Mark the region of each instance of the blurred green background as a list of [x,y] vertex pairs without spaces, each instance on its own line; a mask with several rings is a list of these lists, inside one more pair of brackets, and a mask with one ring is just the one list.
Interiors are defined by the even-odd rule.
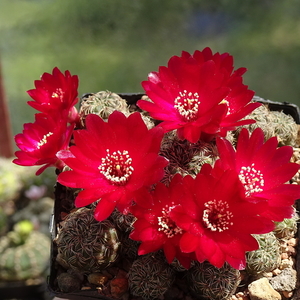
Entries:
[[191,52],[197,49],[201,50],[208,45],[215,52],[228,52],[234,56],[236,68],[245,66],[248,70],[243,80],[258,96],[276,101],[300,104],[300,0],[166,0],[4,0],[0,0],[0,53],[5,87],[11,114],[12,129],[14,134],[21,132],[24,122],[32,122],[35,111],[25,103],[30,99],[26,91],[33,88],[33,83],[43,72],[51,72],[56,65],[63,71],[67,69],[73,74],[77,74],[80,80],[79,95],[89,92],[95,92],[108,89],[114,92],[142,92],[140,82],[146,79],[149,72],[157,70],[159,65],[166,65],[169,58],[174,55],[180,55],[182,49]]

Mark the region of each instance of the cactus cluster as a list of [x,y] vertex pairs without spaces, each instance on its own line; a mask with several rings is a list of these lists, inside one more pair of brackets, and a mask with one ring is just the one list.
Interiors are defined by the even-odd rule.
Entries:
[[274,231],[273,231],[277,238],[282,239],[289,239],[295,236],[297,229],[297,223],[299,219],[299,216],[297,212],[295,210],[291,218],[287,219],[285,219],[281,222],[275,222],[275,227]]
[[85,118],[88,114],[95,114],[99,115],[103,119],[108,119],[109,115],[115,110],[120,111],[129,116],[129,110],[126,101],[117,94],[109,91],[100,91],[94,94],[88,94],[82,97],[80,109],[80,116],[82,121],[84,122]]
[[279,252],[280,247],[279,243],[276,237],[273,232],[264,234],[254,235],[259,244],[259,249],[253,251],[247,252],[247,266],[246,270],[249,274],[254,275],[260,274],[264,272],[268,272],[274,270],[279,266],[280,260],[280,250]]
[[[281,111],[271,111],[267,105],[262,105],[254,110],[253,112],[246,117],[246,119],[252,119],[256,120],[256,123],[244,126],[244,127],[248,128],[250,132],[259,127],[264,131],[265,137],[266,140],[277,135],[279,146],[288,145],[294,146],[297,144],[298,130],[298,126],[295,122],[292,116],[288,115]],[[258,101],[262,99],[255,96],[254,100]]]
[[166,184],[170,181],[175,174],[178,173],[184,176],[188,174],[194,176],[199,173],[202,165],[206,163],[213,164],[217,158],[218,155],[215,143],[208,143],[200,141],[196,143],[191,143],[186,140],[180,140],[174,130],[165,134],[162,144],[160,154],[168,159],[169,163],[165,170],[165,175],[162,181]]
[[28,221],[23,221],[16,224],[13,231],[9,232],[7,235],[0,238],[0,280],[11,281],[23,280],[36,278],[42,275],[48,267],[50,246],[50,241],[49,237],[40,232],[33,230],[33,225]]
[[117,260],[119,253],[120,243],[117,230],[110,220],[99,222],[94,218],[94,210],[83,207],[71,213],[70,213],[62,223],[55,241],[58,249],[57,262],[62,265],[65,269],[70,269],[82,273],[88,273],[100,271],[113,263]]
[[132,295],[140,297],[145,300],[151,300],[161,298],[171,286],[175,279],[175,273],[169,264],[165,260],[163,256],[158,253],[152,253],[140,257],[134,261],[130,269],[128,274],[128,278],[129,288]]
[[196,262],[195,261],[195,265],[187,271],[187,279],[189,286],[196,298],[211,300],[224,300],[229,299],[235,292],[241,280],[240,273],[239,271],[233,268],[229,264],[225,263],[221,268],[217,268],[206,261],[202,263]]

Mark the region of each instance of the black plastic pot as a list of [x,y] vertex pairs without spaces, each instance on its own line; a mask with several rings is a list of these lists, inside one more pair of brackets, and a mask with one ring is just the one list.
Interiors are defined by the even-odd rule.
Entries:
[[[50,275],[48,281],[48,288],[50,292],[53,296],[74,300],[102,299],[105,300],[113,300],[116,298],[110,298],[100,294],[96,289],[88,290],[84,290],[76,291],[68,293],[64,293],[59,290],[56,277],[57,277],[59,270],[57,269],[62,267],[58,267],[55,261],[56,260],[57,250],[54,242],[52,245],[50,262],[51,266],[51,270]],[[61,220],[61,212],[67,212],[69,203],[63,202],[62,199],[64,199],[67,192],[65,188],[61,185],[57,183],[55,191],[55,200],[54,213],[52,217],[51,226],[51,232],[53,240],[57,234],[56,224],[58,224]],[[297,124],[300,124],[300,111],[298,106],[294,104],[286,103],[288,102],[281,103],[263,99],[259,97],[255,97],[254,100],[268,105],[271,110],[276,111],[283,111],[284,113],[292,116]],[[131,94],[121,94],[119,95],[129,103],[127,104],[134,104],[145,94],[137,93]],[[297,259],[297,270],[300,270],[300,258],[298,254]],[[300,204],[297,200],[297,210],[300,211]],[[300,246],[298,246],[298,253],[300,253]],[[82,97],[86,97],[90,94],[86,94]],[[300,238],[299,229],[298,231],[299,238]],[[300,285],[300,281],[299,279],[298,285]]]

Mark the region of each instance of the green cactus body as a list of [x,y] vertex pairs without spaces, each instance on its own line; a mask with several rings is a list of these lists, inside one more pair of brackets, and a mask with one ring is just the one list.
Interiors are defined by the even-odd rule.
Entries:
[[109,115],[115,110],[123,112],[125,114],[129,115],[129,109],[126,101],[117,94],[109,91],[101,91],[94,94],[89,94],[82,98],[80,110],[80,116],[83,121],[88,114],[95,114],[99,115],[103,119],[108,119]]
[[48,266],[50,251],[50,238],[40,232],[32,231],[27,238],[24,244],[18,245],[12,245],[10,236],[5,236],[0,239],[0,279],[10,281],[24,280],[41,276]]
[[297,229],[297,223],[299,219],[299,215],[295,211],[291,219],[285,219],[281,222],[275,222],[275,227],[274,231],[273,231],[277,238],[282,239],[289,239],[295,236]]
[[2,236],[6,230],[7,224],[7,217],[3,209],[2,208],[1,206],[0,209],[0,236]]
[[165,176],[162,181],[166,184],[170,183],[169,182],[176,173],[178,173],[184,176],[188,174],[194,176],[198,174],[203,164],[207,163],[212,164],[214,163],[218,156],[216,146],[214,142],[210,143],[203,142],[191,143],[185,140],[180,140],[177,136],[175,130],[165,134],[162,144],[160,154],[168,159],[169,163],[165,171]]
[[132,295],[141,297],[146,300],[150,300],[154,299],[161,298],[165,293],[171,286],[175,278],[175,273],[171,267],[164,259],[162,255],[152,253],[147,255],[139,257],[138,259],[134,261],[129,271],[128,276],[129,287]]
[[246,255],[247,263],[246,271],[252,275],[256,275],[264,272],[268,272],[273,270],[277,268],[279,264],[280,260],[279,243],[276,237],[273,232],[257,235],[253,235],[259,243],[260,248],[256,250],[248,252]]
[[213,300],[223,300],[230,299],[235,292],[241,280],[239,271],[233,268],[229,264],[225,263],[221,268],[217,268],[206,261],[202,263],[196,262],[192,268],[187,271],[187,280],[191,290],[196,298],[206,299]]
[[[253,112],[246,117],[246,119],[255,119],[256,123],[244,126],[244,127],[248,128],[250,132],[259,127],[264,131],[265,137],[266,140],[276,135],[280,146],[287,145],[295,146],[298,143],[296,143],[298,131],[298,126],[295,122],[292,116],[288,115],[281,111],[271,111],[267,105],[262,105],[254,110]],[[255,96],[254,99],[260,101],[262,98]]]
[[67,269],[71,269],[83,273],[90,273],[100,271],[109,266],[117,260],[119,253],[120,244],[117,230],[109,220],[105,220],[101,222],[97,221],[94,217],[94,210],[86,208],[80,208],[74,212],[70,213],[62,223],[57,237],[55,241],[58,249],[57,262]]

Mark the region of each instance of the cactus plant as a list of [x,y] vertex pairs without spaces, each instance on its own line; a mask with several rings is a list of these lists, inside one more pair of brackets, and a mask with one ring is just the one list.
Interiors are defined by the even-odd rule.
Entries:
[[0,238],[0,279],[10,281],[24,280],[41,276],[48,266],[50,247],[50,239],[42,233],[33,230],[33,225],[27,220],[15,224],[13,231],[9,232],[7,235]]
[[279,250],[280,248],[279,243],[276,237],[273,232],[264,234],[254,235],[259,244],[260,248],[256,250],[248,252],[246,255],[247,259],[247,265],[246,270],[249,274],[254,275],[260,274],[260,273],[272,271],[278,267],[280,260],[280,254]]
[[196,298],[206,299],[213,300],[224,300],[229,299],[235,292],[241,280],[239,271],[233,268],[229,264],[225,263],[221,268],[217,268],[206,261],[202,263],[196,262],[195,261],[195,265],[187,271],[187,280],[192,291]]
[[160,154],[168,159],[169,163],[165,170],[165,176],[162,181],[167,184],[176,173],[179,173],[184,176],[188,174],[195,176],[200,170],[202,165],[206,163],[213,164],[218,156],[215,143],[213,142],[209,143],[205,142],[190,143],[189,141],[185,140],[180,140],[177,136],[175,131],[172,131],[165,134],[162,144]]
[[292,217],[288,219],[285,219],[281,222],[273,222],[275,223],[275,227],[274,231],[273,231],[277,238],[283,239],[289,239],[295,236],[297,229],[297,223],[299,219],[299,216],[297,212],[295,210],[294,213]]
[[83,207],[75,211],[70,213],[62,223],[57,237],[55,241],[58,249],[57,262],[67,269],[71,269],[80,273],[90,273],[102,270],[116,261],[118,257],[120,244],[117,230],[112,223],[108,220],[99,223],[94,217],[94,210]]
[[128,278],[129,288],[132,294],[132,295],[142,297],[142,299],[149,300],[161,298],[170,287],[175,279],[175,273],[168,263],[164,260],[163,255],[160,255],[160,253],[152,253],[140,257],[134,261],[130,269],[128,274]]
[[109,91],[101,91],[94,94],[88,94],[82,98],[81,105],[79,113],[83,122],[84,122],[86,116],[91,113],[99,115],[103,119],[107,119],[112,112],[116,110],[124,113],[125,114],[129,115],[129,110],[126,101],[117,94]]
[[0,209],[0,236],[1,236],[5,233],[7,226],[7,217],[3,209],[2,208],[1,206]]
[[[281,111],[271,111],[267,105],[262,105],[254,110],[253,112],[246,117],[246,119],[252,119],[256,120],[256,123],[244,126],[252,132],[255,129],[259,127],[264,131],[266,140],[273,136],[277,136],[278,140],[280,146],[287,145],[295,146],[297,144],[298,126],[295,122],[292,116],[288,115]],[[257,101],[261,100],[262,98],[256,96],[253,98]]]

